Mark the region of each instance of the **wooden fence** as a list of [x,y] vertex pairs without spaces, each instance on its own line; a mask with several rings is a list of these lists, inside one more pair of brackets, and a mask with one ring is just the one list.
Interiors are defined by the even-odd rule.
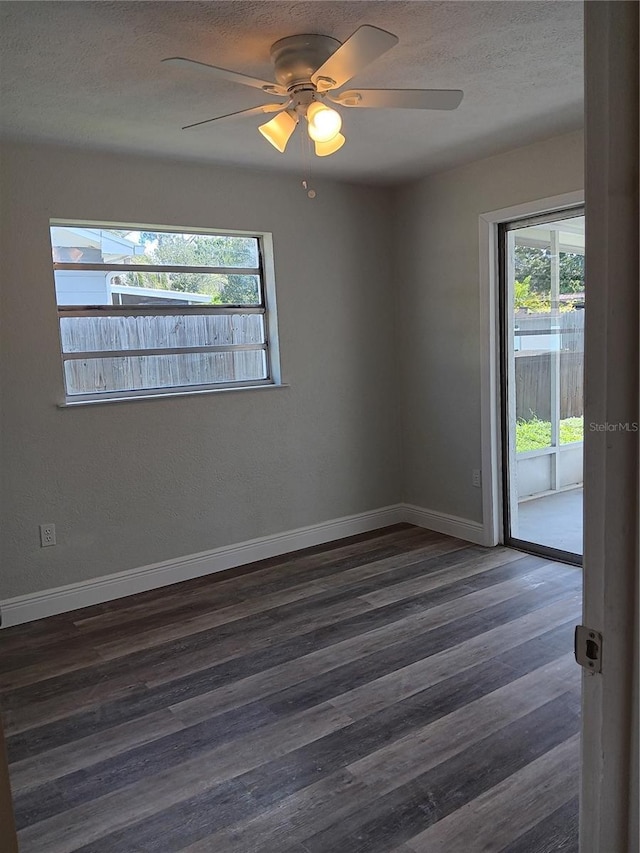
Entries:
[[[542,420],[550,421],[551,415],[551,358],[549,354],[526,355],[518,352],[515,363],[516,403],[516,418],[529,420],[534,416]],[[583,416],[583,403],[584,381],[583,377],[584,363],[583,353],[560,353],[560,419]]]
[[[583,416],[584,407],[584,310],[563,313],[553,318],[548,315],[530,315],[525,318],[517,318],[516,336],[521,332],[520,342],[531,347],[517,351],[515,357],[516,416],[528,421],[533,417],[548,421],[551,417],[551,342],[558,347],[560,390],[560,419]],[[540,351],[531,348],[536,341],[541,345]]]
[[[64,359],[67,393],[76,394],[143,389],[166,388],[189,385],[203,385],[264,379],[267,375],[266,352],[262,346],[265,342],[264,317],[261,313],[209,314],[183,315],[61,317],[60,325],[63,353],[95,353],[96,357]],[[129,355],[126,350],[157,350],[186,347],[232,347],[239,345],[252,348],[178,353],[156,353]],[[111,353],[106,358],[100,354]]]

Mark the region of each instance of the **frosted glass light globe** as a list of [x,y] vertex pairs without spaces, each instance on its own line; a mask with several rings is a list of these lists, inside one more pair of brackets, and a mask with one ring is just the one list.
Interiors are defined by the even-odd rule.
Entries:
[[340,114],[336,111],[314,100],[307,110],[308,132],[311,139],[317,142],[327,142],[334,138],[340,131],[342,124],[342,120]]

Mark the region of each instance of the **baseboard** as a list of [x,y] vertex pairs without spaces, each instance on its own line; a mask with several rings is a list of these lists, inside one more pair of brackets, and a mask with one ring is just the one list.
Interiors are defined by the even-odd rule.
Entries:
[[404,521],[403,505],[390,506],[240,543],[68,585],[8,599],[0,603],[3,628],[70,611],[232,568],[395,524]]
[[427,509],[411,504],[405,504],[403,521],[477,544],[484,545],[486,540],[484,527],[481,523],[455,516]]
[[52,589],[24,595],[0,602],[3,628],[82,608],[217,572],[403,522],[409,523],[479,544],[485,540],[482,524],[407,504],[397,504],[378,509],[244,542]]

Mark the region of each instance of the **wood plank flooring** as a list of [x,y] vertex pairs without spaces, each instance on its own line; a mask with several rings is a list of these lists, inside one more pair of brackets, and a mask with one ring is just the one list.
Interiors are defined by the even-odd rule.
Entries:
[[0,632],[0,692],[21,853],[438,853],[537,853],[577,851],[579,694],[580,672],[572,657],[572,632],[580,614],[581,571],[504,548],[487,549],[407,525],[398,526]]

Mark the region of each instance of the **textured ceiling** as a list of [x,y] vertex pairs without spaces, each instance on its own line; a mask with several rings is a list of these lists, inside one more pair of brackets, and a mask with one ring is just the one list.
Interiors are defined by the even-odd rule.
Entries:
[[[581,127],[582,121],[582,3],[577,0],[442,2],[233,2],[71,2],[0,2],[0,43],[2,52],[1,131],[4,137],[55,142],[300,172],[310,159],[313,174],[353,180],[386,183],[407,179]],[[251,88],[160,65],[162,57],[181,55],[272,80],[269,46],[281,37],[302,32],[318,32],[344,40],[363,22],[397,33],[401,42],[355,78],[349,87],[461,88],[466,96],[457,112],[344,110],[344,131],[349,141],[339,153],[322,160],[306,155],[298,130],[285,154],[279,154],[255,131],[263,117],[230,119],[199,130],[181,131],[180,126],[270,100]]]

